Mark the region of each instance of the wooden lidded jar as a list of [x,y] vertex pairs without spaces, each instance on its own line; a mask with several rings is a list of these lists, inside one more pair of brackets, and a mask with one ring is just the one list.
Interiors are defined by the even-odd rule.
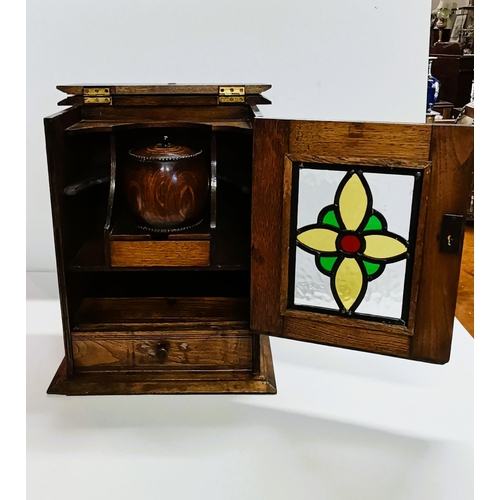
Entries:
[[124,183],[127,202],[132,211],[139,219],[139,225],[143,224],[146,228],[163,231],[178,230],[193,226],[201,221],[209,188],[209,178],[207,165],[203,158],[202,150],[194,150],[185,146],[171,144],[166,135],[161,143],[130,150],[124,174]]

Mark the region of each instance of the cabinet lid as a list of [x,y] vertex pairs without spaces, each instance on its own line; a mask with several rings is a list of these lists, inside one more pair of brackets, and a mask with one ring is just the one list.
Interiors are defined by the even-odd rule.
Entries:
[[57,89],[69,95],[86,95],[90,96],[105,95],[214,95],[222,95],[226,96],[237,95],[252,95],[259,94],[271,88],[270,84],[205,84],[199,85],[170,83],[159,85],[139,85],[117,84],[89,84],[57,85]]
[[62,105],[99,104],[111,105],[115,104],[131,106],[136,105],[207,105],[230,104],[246,104],[250,105],[263,104],[270,104],[269,100],[260,94],[272,87],[268,84],[212,84],[196,85],[171,83],[162,85],[131,85],[109,84],[91,84],[59,85],[55,87],[69,96],[57,104]]

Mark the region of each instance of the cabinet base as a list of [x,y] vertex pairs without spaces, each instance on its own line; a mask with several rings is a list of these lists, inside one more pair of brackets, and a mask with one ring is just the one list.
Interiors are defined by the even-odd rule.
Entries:
[[48,394],[69,395],[129,395],[152,394],[276,394],[276,387],[272,357],[268,336],[261,335],[260,346],[260,370],[254,373],[243,371],[223,371],[215,372],[170,370],[162,372],[113,372],[79,373],[71,376],[67,374],[66,358],[64,358],[47,391]]

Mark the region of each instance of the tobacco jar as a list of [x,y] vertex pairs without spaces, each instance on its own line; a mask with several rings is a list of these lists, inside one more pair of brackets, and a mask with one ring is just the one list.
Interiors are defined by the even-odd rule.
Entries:
[[134,222],[141,228],[161,232],[178,231],[199,224],[202,219],[208,193],[209,181],[208,169],[201,150],[191,148],[186,146],[171,144],[166,135],[162,142],[135,149],[129,151],[124,171],[124,185],[127,202],[136,219]]

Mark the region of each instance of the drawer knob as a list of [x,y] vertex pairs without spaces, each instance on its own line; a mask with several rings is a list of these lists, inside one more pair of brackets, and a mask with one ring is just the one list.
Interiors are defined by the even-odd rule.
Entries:
[[168,353],[168,346],[166,342],[158,342],[156,346],[156,356],[158,360],[160,363],[164,363],[167,359]]

